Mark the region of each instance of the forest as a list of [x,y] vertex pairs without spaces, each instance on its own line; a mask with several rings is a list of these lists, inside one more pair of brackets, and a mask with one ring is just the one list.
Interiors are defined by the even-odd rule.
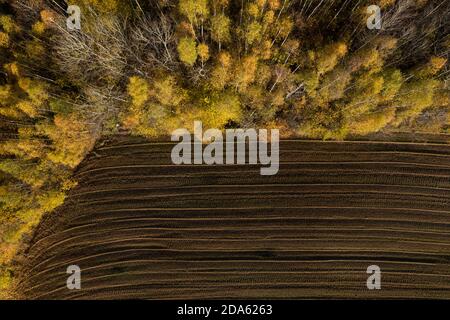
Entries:
[[[192,128],[193,121],[202,121],[205,128],[279,128],[281,136],[323,140],[346,140],[374,133],[393,132],[424,132],[436,134],[450,133],[449,90],[450,2],[445,0],[163,0],[73,0],[69,2],[50,0],[0,0],[0,297],[6,296],[14,280],[14,261],[21,260],[17,254],[43,216],[62,204],[67,194],[77,183],[72,177],[73,172],[101,137],[119,133],[145,137],[152,140],[165,140],[175,128]],[[67,4],[81,7],[81,30],[67,30]],[[381,8],[381,29],[367,28],[368,7],[375,4]]]

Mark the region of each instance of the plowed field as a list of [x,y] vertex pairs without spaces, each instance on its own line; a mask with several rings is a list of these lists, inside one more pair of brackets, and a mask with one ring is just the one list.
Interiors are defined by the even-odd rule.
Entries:
[[[110,299],[135,298],[158,299],[251,298],[450,298],[450,146],[442,144],[363,142],[324,142],[285,140],[280,143],[280,172],[274,176],[260,176],[260,165],[188,165],[176,166],[171,164],[170,153],[173,143],[154,143],[135,138],[115,137],[99,146],[82,164],[76,173],[79,185],[70,195],[64,205],[44,219],[37,230],[26,253],[26,263],[21,267],[19,291],[27,299]],[[82,271],[82,290],[67,290],[66,285],[66,267],[73,264],[79,265]],[[382,270],[381,290],[367,290],[368,265],[378,265]]]

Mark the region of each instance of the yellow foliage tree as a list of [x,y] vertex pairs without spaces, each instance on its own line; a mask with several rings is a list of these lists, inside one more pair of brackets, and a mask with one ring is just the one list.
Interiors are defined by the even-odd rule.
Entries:
[[258,61],[257,57],[253,55],[245,57],[239,62],[235,65],[234,72],[233,71],[234,79],[234,85],[238,91],[243,92],[255,79],[255,74],[257,69]]
[[149,87],[148,82],[144,79],[137,76],[133,76],[129,78],[129,83],[127,89],[130,96],[132,100],[132,104],[137,107],[139,107],[143,106],[148,99],[149,97]]
[[83,120],[82,116],[75,113],[66,114],[59,114],[55,116],[53,123],[38,124],[38,128],[41,133],[46,135],[52,140],[54,151],[48,153],[47,156],[50,161],[68,166],[68,167],[73,168],[77,166],[82,160],[86,154],[93,146],[95,142],[95,137],[91,131],[89,125]]
[[167,106],[178,106],[184,98],[184,94],[177,84],[175,77],[169,75],[159,78],[161,79],[156,79],[153,85],[154,89],[154,96],[160,104]]
[[45,83],[41,81],[37,80],[33,80],[29,78],[20,78],[18,82],[19,87],[24,91],[25,91],[33,103],[34,103],[38,106],[42,105],[47,99],[48,99],[49,95],[47,91],[47,87]]
[[395,116],[395,109],[393,108],[386,109],[364,115],[352,121],[349,126],[349,132],[354,134],[363,135],[374,132],[377,132],[394,120]]
[[194,39],[189,37],[180,38],[177,48],[179,55],[180,60],[184,63],[189,66],[193,66],[197,59],[198,54],[197,52],[196,43]]
[[226,43],[230,41],[231,38],[230,33],[230,19],[225,15],[221,13],[219,13],[211,18],[211,38],[219,44],[219,51],[221,48],[222,43]]
[[208,4],[208,0],[180,0],[178,6],[179,12],[187,17],[189,21],[192,25],[197,25],[199,20],[203,20],[207,17],[209,13]]
[[10,43],[10,38],[8,34],[3,32],[0,32],[0,47],[8,48]]
[[328,45],[327,45],[322,49],[317,52],[317,68],[319,75],[321,75],[332,70],[337,64],[339,60],[345,56],[347,52],[347,46],[344,42],[340,42]]

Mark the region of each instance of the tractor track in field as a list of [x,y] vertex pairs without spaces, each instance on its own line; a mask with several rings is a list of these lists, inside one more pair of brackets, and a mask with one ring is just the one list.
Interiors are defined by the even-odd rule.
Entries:
[[[170,159],[172,142],[149,142],[140,138],[116,136],[100,143],[74,173],[79,184],[69,195],[64,205],[42,220],[24,253],[24,260],[19,269],[18,293],[26,299],[113,299],[136,298],[152,299],[297,298],[435,298],[450,299],[450,145],[442,143],[386,142],[369,141],[323,142],[300,140],[284,140],[280,142],[280,172],[274,176],[261,176],[257,165],[190,165],[174,166]],[[82,290],[66,289],[66,268],[74,263],[82,269]],[[382,271],[382,290],[366,289],[367,266],[379,265]]]

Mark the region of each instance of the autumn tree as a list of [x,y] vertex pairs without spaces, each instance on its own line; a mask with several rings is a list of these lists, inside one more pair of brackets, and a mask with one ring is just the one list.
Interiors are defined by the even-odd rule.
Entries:
[[223,43],[228,43],[231,39],[230,26],[231,22],[230,18],[225,15],[225,14],[220,13],[211,17],[211,38],[218,43],[218,48],[220,52]]
[[179,55],[179,59],[188,66],[193,66],[197,59],[198,55],[195,39],[187,37],[186,37],[179,39],[178,47],[177,47]]

